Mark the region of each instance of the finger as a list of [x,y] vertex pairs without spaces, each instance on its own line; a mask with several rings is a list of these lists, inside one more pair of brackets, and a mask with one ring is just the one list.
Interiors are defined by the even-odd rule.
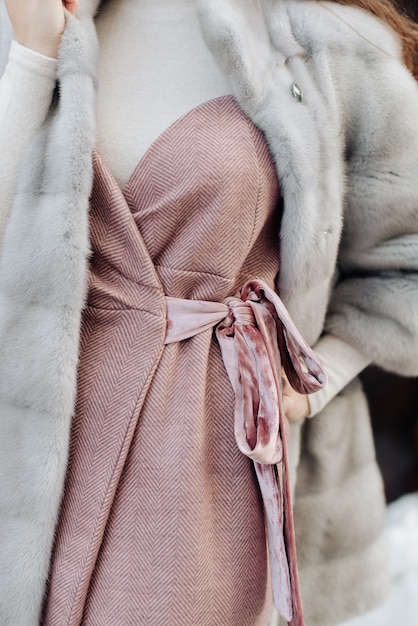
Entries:
[[287,395],[283,395],[283,407],[285,414],[286,414],[290,413],[294,405],[294,399]]
[[78,0],[71,0],[69,1],[64,1],[64,3],[63,3],[66,9],[73,15],[75,15],[78,7]]
[[282,380],[282,389],[284,394],[286,393],[290,393],[292,388],[290,384],[286,375],[284,373],[281,378]]

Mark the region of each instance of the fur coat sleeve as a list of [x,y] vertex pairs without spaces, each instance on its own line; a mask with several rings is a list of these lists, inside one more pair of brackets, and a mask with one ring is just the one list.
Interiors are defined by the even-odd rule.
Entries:
[[342,86],[349,115],[345,120],[346,188],[344,211],[344,223],[338,258],[338,278],[331,297],[325,328],[365,353],[379,366],[402,375],[418,376],[418,134],[417,130],[418,92],[417,83],[392,55],[376,50],[371,61],[370,44],[363,43],[364,53],[357,56],[357,69],[347,64],[345,80]]
[[[401,44],[387,26],[360,10],[329,3],[308,7],[306,2],[306,21],[312,19],[315,24],[322,24],[308,44],[300,18],[294,30],[312,55],[321,54],[320,49],[328,51],[333,90],[323,94],[326,99],[339,98],[339,125],[344,161],[344,185],[342,226],[335,272],[325,321],[324,330],[337,336],[366,355],[370,360],[385,369],[403,375],[418,376],[418,132],[416,118],[418,107],[418,84],[402,64]],[[296,23],[295,3],[289,13]]]

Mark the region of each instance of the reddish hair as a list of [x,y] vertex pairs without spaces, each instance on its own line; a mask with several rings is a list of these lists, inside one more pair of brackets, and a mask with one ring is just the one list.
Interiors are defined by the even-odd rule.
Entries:
[[333,0],[339,4],[355,6],[366,10],[385,21],[392,29],[398,33],[401,38],[403,45],[403,60],[408,69],[413,73],[414,77],[418,80],[418,26],[415,22],[408,18],[404,12],[396,7],[390,0]]

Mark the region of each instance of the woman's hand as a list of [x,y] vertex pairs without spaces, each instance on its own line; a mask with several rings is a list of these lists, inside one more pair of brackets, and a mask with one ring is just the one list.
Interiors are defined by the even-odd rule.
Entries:
[[46,56],[57,59],[59,45],[65,26],[64,7],[74,15],[77,9],[78,1],[46,0],[4,0],[7,9],[13,30],[15,40],[22,45]]
[[289,422],[297,422],[307,417],[310,411],[309,401],[307,395],[302,395],[295,391],[289,382],[287,377],[283,370],[282,371],[283,406],[284,408],[285,414]]

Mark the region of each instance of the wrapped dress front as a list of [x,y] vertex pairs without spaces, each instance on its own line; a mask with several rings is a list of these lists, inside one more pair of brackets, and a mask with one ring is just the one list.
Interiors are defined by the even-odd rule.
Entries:
[[52,626],[128,624],[146,626],[265,625],[272,610],[262,503],[252,464],[236,447],[233,428],[233,394],[212,328],[184,341],[164,345],[166,322],[165,297],[221,302],[238,291],[249,278],[260,278],[273,288],[279,267],[280,196],[276,172],[265,138],[240,109],[232,96],[222,96],[198,106],[168,128],[148,150],[121,192],[98,152],[95,156],[91,212],[92,254],[88,305],[84,313],[76,415],[73,426],[69,467],[44,613],[44,623]]

